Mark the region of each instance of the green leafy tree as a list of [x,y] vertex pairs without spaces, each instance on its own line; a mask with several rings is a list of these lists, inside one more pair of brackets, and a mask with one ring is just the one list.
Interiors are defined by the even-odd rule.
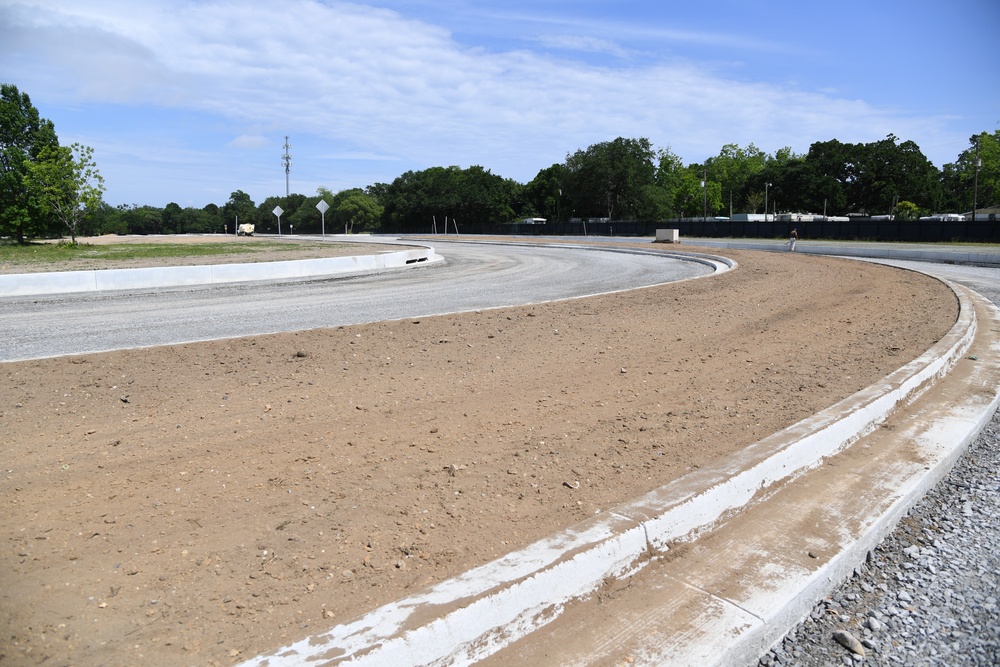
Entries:
[[540,216],[550,220],[560,220],[570,216],[572,212],[563,197],[563,184],[565,177],[565,167],[561,164],[554,164],[540,171],[532,180],[523,187],[524,216],[536,217]]
[[760,149],[751,143],[746,148],[742,148],[735,144],[726,144],[717,156],[708,159],[704,165],[709,181],[718,183],[726,199],[732,194],[733,200],[738,202],[744,199],[753,177],[763,171],[769,157]]
[[[822,196],[813,196],[813,191],[818,187],[814,173],[803,157],[792,157],[781,161],[770,161],[762,174],[762,178],[773,186],[773,200],[766,202],[772,213],[774,209],[771,203],[779,198],[785,210],[799,212],[820,213],[825,210]],[[765,193],[760,190],[754,190],[757,199],[754,213],[764,205]]]
[[[257,232],[273,230],[277,233],[278,219],[273,212],[276,206],[282,208],[281,223],[281,230],[284,235],[296,226],[295,216],[297,207],[289,202],[285,196],[269,196],[257,206],[252,219],[257,226]],[[251,222],[250,218],[245,219],[241,214],[239,223]],[[300,232],[305,231],[303,227],[300,227]]]
[[[446,167],[433,167],[419,172],[408,171],[389,184],[377,184],[365,192],[383,209],[382,223],[389,228],[405,228],[426,225],[428,229],[434,220],[442,230],[447,217],[450,226],[456,218],[462,222],[502,222],[510,220],[516,213],[515,208],[523,209],[523,188],[515,182],[493,174],[479,165],[463,170],[456,166]],[[332,207],[336,208],[336,202],[330,202]]]
[[898,220],[910,221],[918,219],[920,215],[920,208],[912,202],[904,200],[898,203],[895,210],[895,215]]
[[121,209],[110,205],[102,201],[90,217],[93,225],[95,235],[116,234],[123,235],[128,233],[127,222],[123,219]]
[[177,233],[201,234],[222,232],[222,228],[218,223],[218,218],[203,208],[186,207],[180,211],[178,218],[178,226]]
[[[277,219],[273,212],[275,206],[280,206],[283,211],[281,221],[283,233],[298,229],[300,233],[307,233],[313,226],[318,232],[319,224],[313,225],[312,214],[318,213],[313,209],[305,208],[309,199],[306,195],[298,193],[291,193],[290,195],[279,197],[273,196],[266,199],[257,207],[256,218],[259,221],[267,220],[268,229],[272,222],[276,229]],[[313,203],[318,200],[312,199]]]
[[576,214],[585,217],[606,217],[610,219],[621,219],[627,217],[638,217],[645,207],[644,199],[648,186],[654,183],[656,168],[653,162],[655,155],[649,139],[627,139],[620,137],[612,141],[595,144],[568,156],[565,163],[568,194]]
[[119,205],[120,218],[124,223],[126,231],[123,233],[143,235],[162,233],[163,219],[162,221],[163,209],[146,205]]
[[455,215],[460,221],[479,223],[502,223],[510,220],[516,215],[513,206],[514,201],[520,198],[521,185],[512,180],[501,177],[478,165],[475,165],[461,171],[458,179],[459,195],[459,205]]
[[211,223],[209,231],[214,232],[220,232],[225,233],[225,221],[222,219],[221,210],[217,204],[209,203],[200,210],[206,215],[205,220],[211,220]]
[[[229,200],[222,206],[222,217],[230,232],[235,230],[235,224],[250,224],[261,225],[267,217],[259,218],[256,207],[249,195],[240,189],[231,193]],[[278,226],[275,220],[274,229]]]
[[665,219],[681,216],[683,207],[682,202],[685,196],[681,193],[686,191],[687,170],[683,163],[682,159],[668,147],[656,153],[657,164],[652,188],[647,188],[646,195],[647,199],[642,217],[649,219]]
[[680,215],[686,217],[714,217],[722,208],[722,191],[720,183],[705,179],[705,169],[700,165],[694,164],[684,168],[679,174],[679,180],[675,195],[675,206]]
[[164,234],[173,234],[184,233],[184,219],[183,210],[176,202],[170,202],[164,209],[162,215],[162,228]]
[[857,209],[873,213],[890,214],[896,201],[904,197],[925,208],[935,208],[940,199],[939,184],[939,172],[912,141],[901,141],[891,133],[883,140],[855,146],[853,158],[850,168],[853,178],[848,191]]
[[[281,208],[291,212],[282,215],[283,226],[287,220],[289,230],[297,230],[297,233],[319,233],[321,229],[321,216],[315,205],[320,201],[320,195],[308,196],[301,194],[294,193],[287,198],[282,198]],[[327,189],[321,188],[317,192]]]
[[53,215],[66,226],[75,245],[79,225],[88,211],[96,211],[101,204],[104,182],[93,159],[93,149],[74,142],[70,147],[46,147],[41,151],[37,161],[28,163],[28,172],[25,177],[31,199],[39,209]]
[[[958,212],[971,211],[974,197],[977,210],[1000,204],[1000,129],[991,134],[986,132],[972,136],[969,141],[969,147],[960,154],[955,163],[946,164],[942,171],[943,202],[942,209]],[[976,150],[978,143],[978,184],[977,179]]]
[[830,215],[842,215],[854,210],[850,201],[850,190],[856,177],[854,162],[859,159],[856,145],[831,140],[812,144],[806,156],[789,156],[785,159],[769,162],[766,174],[762,174],[755,180],[753,190],[761,198],[754,210],[763,205],[764,183],[773,183],[776,187],[776,193],[788,209],[803,212],[826,213]]
[[49,233],[49,219],[31,197],[26,180],[29,165],[38,159],[43,150],[54,149],[59,146],[53,123],[42,118],[26,93],[21,93],[16,86],[3,83],[0,87],[0,235],[15,239],[19,244],[24,244],[27,238]]
[[344,226],[345,234],[357,231],[370,231],[375,227],[382,214],[382,208],[377,201],[363,190],[355,188],[338,193],[331,208],[335,224]]
[[426,225],[429,229],[433,219],[441,225],[446,217],[454,218],[459,206],[459,182],[460,168],[454,167],[434,167],[420,171],[407,171],[382,189],[380,185],[378,200],[383,207],[383,221],[391,226],[403,226]]
[[668,191],[664,188],[654,184],[645,186],[643,196],[643,205],[639,212],[639,218],[645,220],[666,220],[674,216],[674,212],[673,201]]

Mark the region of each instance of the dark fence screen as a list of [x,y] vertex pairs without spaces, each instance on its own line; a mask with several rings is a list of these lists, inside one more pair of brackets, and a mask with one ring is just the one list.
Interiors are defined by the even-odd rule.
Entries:
[[[657,229],[677,228],[682,237],[733,238],[785,238],[794,227],[800,238],[810,239],[927,242],[961,242],[1000,243],[1000,222],[992,215],[990,220],[962,221],[912,221],[853,218],[847,221],[783,222],[778,221],[686,220],[653,221],[627,220],[604,222],[563,222],[496,224],[468,222],[458,222],[458,231],[462,234],[488,235],[567,236],[655,236]],[[434,230],[431,222],[424,224],[383,225],[377,232],[391,234],[429,234]]]

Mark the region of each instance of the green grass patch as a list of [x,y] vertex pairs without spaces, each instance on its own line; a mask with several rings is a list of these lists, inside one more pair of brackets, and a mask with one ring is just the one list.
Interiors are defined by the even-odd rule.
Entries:
[[263,254],[286,250],[300,249],[306,246],[256,240],[248,243],[232,242],[178,244],[164,243],[130,243],[101,245],[61,243],[33,243],[25,245],[0,244],[0,263],[18,266],[29,266],[34,264],[67,263],[67,270],[72,270],[72,264],[83,261],[109,261],[167,258],[178,259],[218,256]]

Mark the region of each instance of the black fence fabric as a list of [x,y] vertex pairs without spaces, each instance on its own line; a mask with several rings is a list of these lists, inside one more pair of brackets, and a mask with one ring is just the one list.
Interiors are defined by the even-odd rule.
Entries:
[[[812,221],[806,222],[706,220],[643,221],[631,220],[596,222],[564,222],[493,224],[462,222],[457,223],[459,233],[476,235],[565,236],[655,236],[657,229],[678,229],[681,237],[732,238],[786,238],[794,228],[801,239],[931,242],[955,242],[1000,243],[1000,220],[952,221],[911,221],[864,218],[853,218],[848,221]],[[432,223],[414,225],[384,225],[377,232],[388,234],[428,234],[434,232]]]

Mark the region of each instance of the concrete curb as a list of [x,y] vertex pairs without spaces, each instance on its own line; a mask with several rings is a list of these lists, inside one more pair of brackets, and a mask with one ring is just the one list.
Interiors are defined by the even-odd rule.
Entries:
[[[912,507],[946,476],[1000,406],[1000,395],[994,385],[989,396],[982,392],[961,405],[951,406],[930,423],[911,425],[892,435],[893,439],[905,442],[915,442],[926,455],[922,462],[894,472],[898,479],[888,487],[892,489],[883,511],[872,512],[871,522],[813,573],[799,577],[791,572],[781,587],[785,600],[778,600],[772,595],[759,607],[770,610],[770,614],[760,615],[750,629],[735,634],[729,632],[729,644],[723,648],[717,641],[707,640],[706,644],[716,648],[717,652],[703,666],[755,665],[763,654],[808,615],[815,605],[851,574],[865,559],[866,555],[883,541]],[[993,319],[982,326],[997,326],[999,310],[983,298],[983,306],[993,312]],[[989,353],[994,360],[1000,354],[1000,343],[994,339]],[[953,286],[953,290],[964,295],[964,289]]]
[[[975,265],[980,266],[1000,266],[1000,253],[969,251],[939,247],[894,246],[889,244],[875,245],[840,243],[826,243],[822,241],[800,240],[796,244],[795,253],[860,258],[871,258]],[[732,240],[719,240],[704,238],[689,238],[682,241],[695,246],[775,252],[788,252],[786,242],[773,241],[769,242]]]
[[955,291],[960,304],[960,317],[947,336],[929,351],[887,377],[826,410],[746,448],[740,455],[682,478],[602,516],[587,520],[499,559],[434,586],[421,593],[381,607],[353,621],[240,664],[244,667],[287,667],[323,661],[326,665],[388,665],[469,664],[488,656],[558,617],[568,603],[593,593],[609,578],[616,579],[639,570],[654,556],[713,527],[719,520],[770,494],[776,482],[794,479],[870,432],[902,404],[916,398],[952,369],[969,347],[976,332],[976,314],[965,292]]
[[452,239],[444,239],[445,243],[461,244],[516,246],[514,247],[528,246],[548,248],[560,248],[608,252],[624,254],[635,254],[652,255],[697,263],[713,268],[716,274],[736,268],[736,261],[724,256],[691,251],[673,252],[666,249],[672,246],[660,244],[654,249],[637,246],[612,246],[599,244],[557,243],[542,241],[513,241],[493,240],[487,241],[456,237]]
[[481,661],[486,665],[520,664],[543,665],[687,665],[701,667],[751,666],[848,576],[931,486],[943,478],[1000,405],[997,380],[1000,375],[1000,310],[975,292],[965,289],[979,317],[972,348],[947,376],[895,411],[886,423],[819,465],[773,487],[773,491],[718,522],[709,533],[660,559],[633,578],[607,586],[604,599],[592,597],[566,606],[564,613],[551,624]]
[[430,247],[381,254],[270,262],[150,268],[97,270],[0,275],[0,297],[88,293],[113,290],[167,288],[271,280],[300,280],[406,267],[443,259]]
[[[932,405],[923,405],[919,397],[907,403],[894,431],[876,431],[863,440],[866,456],[855,463],[840,461],[833,487],[815,483],[811,472],[796,481],[807,486],[792,498],[783,499],[779,505],[760,509],[761,517],[747,516],[745,522],[759,529],[754,538],[739,542],[720,539],[718,559],[729,564],[703,579],[687,576],[696,569],[691,566],[666,573],[699,593],[701,599],[688,600],[689,607],[729,606],[728,615],[743,614],[739,623],[729,625],[711,620],[684,636],[684,643],[668,639],[649,649],[642,662],[649,664],[697,664],[707,666],[755,665],[760,656],[807,616],[817,603],[855,570],[906,514],[909,509],[946,476],[1000,405],[995,381],[1000,355],[1000,339],[996,334],[1000,309],[971,291],[951,285],[968,302],[973,299],[988,316],[976,326],[977,360],[972,370],[956,371],[957,381],[938,384],[934,390],[947,386],[945,395],[933,394]],[[795,532],[779,521],[767,527],[767,516],[793,512],[792,506],[808,513],[816,508],[801,504],[803,494],[820,500],[816,502],[841,521],[835,543],[826,545],[832,555],[815,568],[793,555],[802,548],[801,542],[791,546],[778,537]],[[724,595],[725,583],[737,578],[757,582],[732,596]],[[910,448],[920,453],[914,458],[899,453]],[[855,487],[869,487],[867,497]]]

